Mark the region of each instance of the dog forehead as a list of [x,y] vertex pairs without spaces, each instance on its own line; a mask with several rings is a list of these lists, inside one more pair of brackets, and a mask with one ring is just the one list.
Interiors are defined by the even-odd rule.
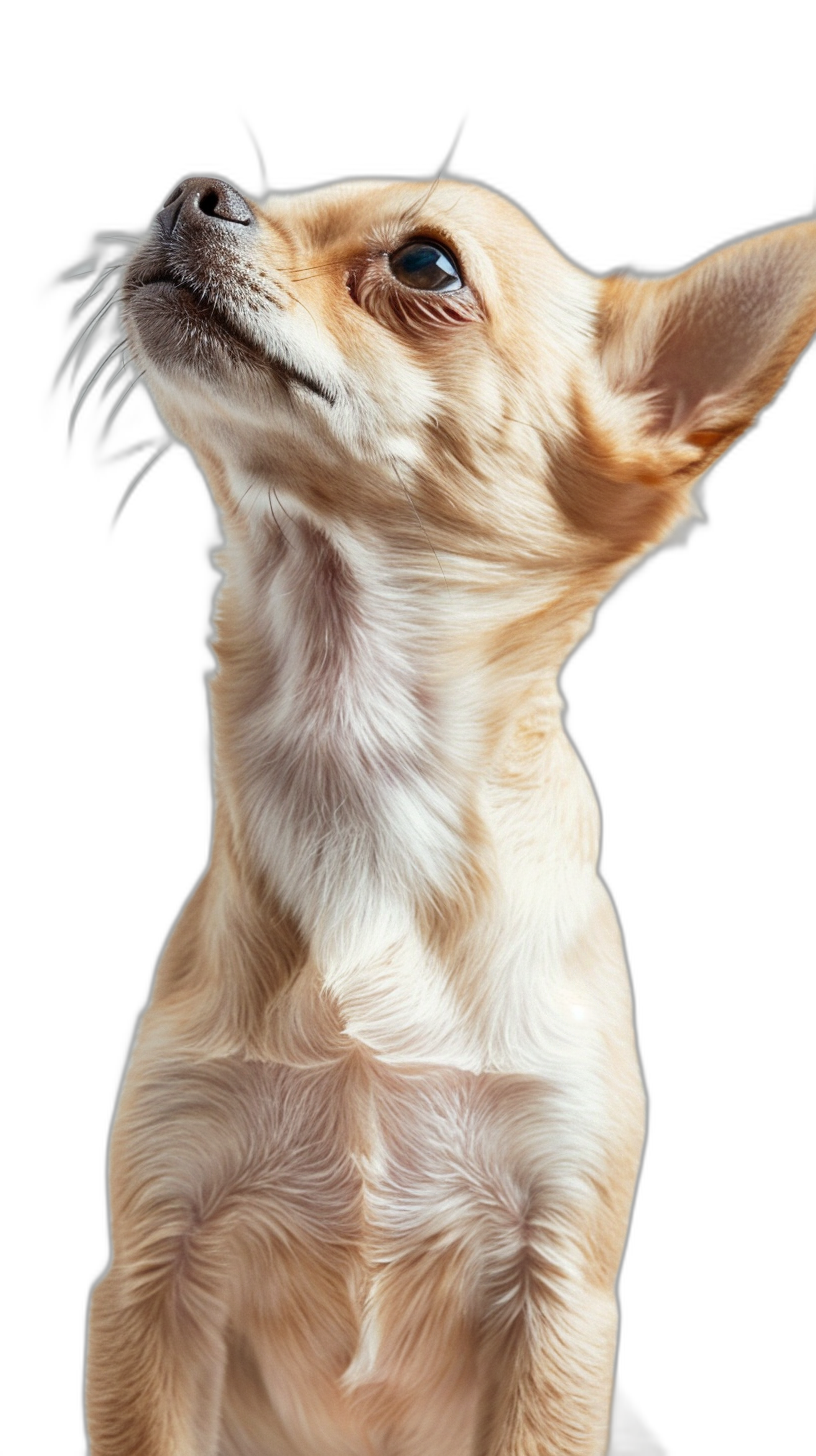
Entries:
[[428,234],[461,250],[465,262],[490,264],[500,279],[517,274],[532,263],[548,268],[571,266],[525,213],[503,196],[477,184],[450,179],[437,179],[432,182],[373,180],[339,182],[304,193],[270,195],[261,202],[261,209],[270,223],[286,232],[292,246],[313,253],[357,250],[375,245],[395,246],[413,236]]

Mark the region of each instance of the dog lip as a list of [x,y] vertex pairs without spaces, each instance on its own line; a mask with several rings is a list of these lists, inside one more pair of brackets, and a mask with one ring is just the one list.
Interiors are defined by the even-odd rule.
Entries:
[[126,298],[146,288],[164,288],[179,293],[185,293],[191,297],[209,313],[214,320],[227,326],[207,299],[203,291],[187,280],[183,282],[165,270],[160,272],[139,274],[125,282],[124,293]]
[[226,331],[235,341],[269,366],[283,379],[299,384],[331,405],[337,404],[336,394],[319,381],[293,365],[270,354],[254,341],[247,338],[231,319],[225,319],[222,313],[214,307],[204,292],[188,281],[181,282],[166,269],[158,272],[138,275],[132,279],[129,292],[133,293],[144,288],[170,288],[175,292],[189,295],[197,305],[206,311],[213,322]]
[[164,287],[169,288],[180,293],[187,293],[193,297],[200,303],[206,303],[203,294],[187,283],[183,284],[169,275],[163,274],[158,276],[135,280],[132,291],[140,290],[145,288]]

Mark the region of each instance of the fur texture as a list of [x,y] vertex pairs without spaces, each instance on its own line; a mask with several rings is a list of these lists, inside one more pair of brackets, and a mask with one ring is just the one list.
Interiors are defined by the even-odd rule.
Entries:
[[[225,538],[212,694],[217,812],[210,867],[183,912],[160,967],[118,1107],[110,1162],[114,1260],[93,1296],[87,1392],[92,1456],[601,1456],[606,1447],[617,1319],[615,1287],[642,1145],[644,1108],[626,967],[614,910],[597,873],[599,821],[591,786],[562,728],[557,674],[607,590],[687,512],[690,486],[768,402],[816,328],[816,224],[808,221],[732,245],[671,279],[595,278],[574,267],[507,200],[466,183],[352,183],[253,204],[218,179],[193,178],[174,191],[130,262],[122,294],[126,331],[161,414],[201,464],[222,515]],[[414,238],[444,249],[460,285],[443,292],[404,281],[396,256]]]

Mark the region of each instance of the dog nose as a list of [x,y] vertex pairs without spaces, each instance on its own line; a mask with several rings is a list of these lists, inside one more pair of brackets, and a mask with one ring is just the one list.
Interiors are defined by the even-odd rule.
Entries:
[[186,179],[173,190],[157,215],[157,222],[166,237],[170,236],[180,221],[212,227],[252,226],[255,220],[251,207],[235,187],[220,179],[207,177],[192,177]]

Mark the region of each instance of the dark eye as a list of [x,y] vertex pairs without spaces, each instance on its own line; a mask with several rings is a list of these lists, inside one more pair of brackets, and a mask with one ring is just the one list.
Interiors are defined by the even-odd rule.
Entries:
[[461,289],[464,285],[456,261],[450,253],[438,243],[423,239],[414,239],[390,255],[389,261],[392,273],[400,282],[413,289],[422,291],[449,292]]

